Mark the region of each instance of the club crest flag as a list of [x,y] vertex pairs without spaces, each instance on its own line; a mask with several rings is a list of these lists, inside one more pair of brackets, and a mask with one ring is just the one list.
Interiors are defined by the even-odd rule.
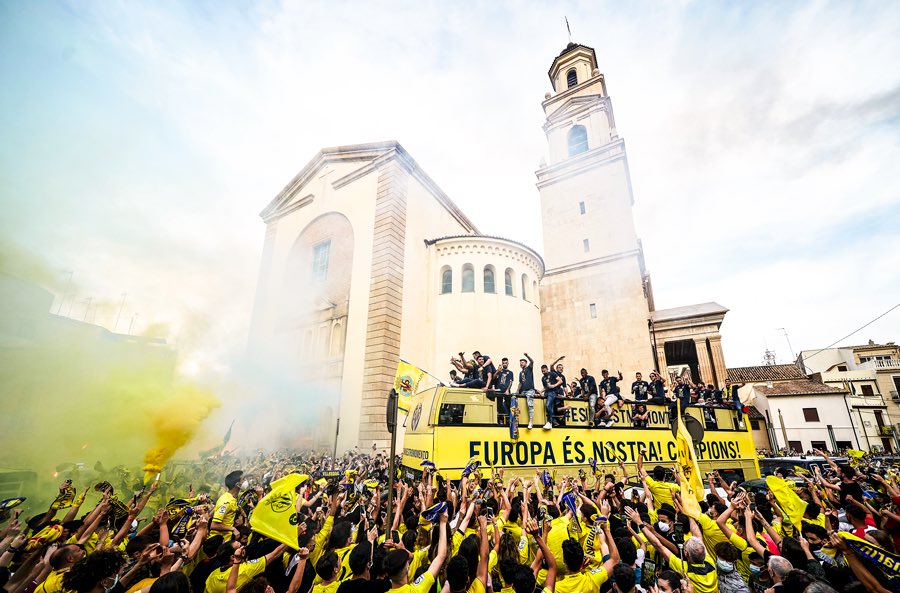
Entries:
[[250,518],[250,526],[252,530],[270,538],[285,544],[292,549],[298,549],[298,534],[297,529],[299,518],[296,509],[297,494],[296,488],[308,480],[308,475],[291,473],[271,483],[272,490],[258,502]]
[[896,593],[900,593],[900,555],[888,551],[867,541],[847,532],[838,532],[855,554],[862,559],[872,573],[886,588]]
[[698,502],[704,498],[704,488],[691,435],[681,419],[681,410],[679,403],[677,418],[676,444],[679,466],[684,479],[681,484],[682,502],[685,514],[692,517],[697,517],[701,512]]
[[397,369],[394,382],[394,388],[398,396],[398,410],[404,413],[408,414],[413,396],[417,391],[419,385],[425,374],[423,370],[400,359]]
[[766,476],[766,483],[780,506],[791,523],[794,527],[799,529],[808,504],[797,495],[794,489],[783,479],[776,476]]

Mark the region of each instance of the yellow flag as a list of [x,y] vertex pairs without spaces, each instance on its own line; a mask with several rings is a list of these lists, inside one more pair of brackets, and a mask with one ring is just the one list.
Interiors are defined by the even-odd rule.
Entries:
[[787,518],[794,527],[800,529],[802,519],[808,504],[799,497],[792,486],[785,480],[776,476],[766,476],[766,481],[767,485],[775,497]]
[[698,502],[704,498],[704,488],[691,435],[681,420],[681,411],[679,402],[677,417],[676,445],[678,457],[678,462],[683,478],[681,485],[681,496],[685,514],[696,518],[701,512]]
[[425,374],[421,369],[402,360],[399,360],[394,382],[394,389],[398,396],[398,410],[408,414],[412,398],[417,391],[418,386]]
[[298,538],[297,527],[299,520],[296,510],[296,503],[297,497],[296,488],[308,480],[309,476],[301,474],[289,474],[271,483],[272,490],[257,504],[250,518],[250,525],[251,529],[265,536],[285,544],[293,549],[298,549]]
[[851,457],[856,458],[860,458],[864,456],[865,456],[865,452],[860,450],[848,449],[847,454]]

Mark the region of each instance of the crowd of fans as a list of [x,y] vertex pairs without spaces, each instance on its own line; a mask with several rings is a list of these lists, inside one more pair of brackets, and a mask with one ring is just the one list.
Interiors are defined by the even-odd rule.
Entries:
[[613,414],[627,404],[631,406],[633,425],[640,428],[647,425],[647,404],[666,405],[674,416],[677,404],[683,408],[691,405],[728,407],[737,410],[739,423],[743,423],[742,414],[743,407],[738,392],[744,383],[736,384],[725,379],[723,390],[700,379],[695,382],[688,376],[676,376],[671,391],[667,385],[667,379],[656,370],[650,372],[647,380],[637,371],[626,397],[619,383],[625,381],[621,370],[613,375],[606,369],[601,371],[601,380],[597,381],[585,368],[580,369],[578,380],[568,382],[564,372],[563,355],[548,365],[541,365],[540,389],[533,376],[534,362],[526,352],[519,361],[519,374],[517,384],[507,358],[502,358],[498,368],[490,356],[474,351],[469,361],[461,351],[458,357],[451,357],[450,386],[480,389],[499,400],[500,422],[511,413],[512,395],[526,397],[528,412],[528,429],[534,428],[534,398],[544,398],[547,421],[543,428],[548,430],[563,424],[568,408],[565,400],[587,400],[590,413],[589,426],[610,427],[613,423]]
[[[862,458],[855,467],[831,463],[826,470],[798,477],[779,471],[803,502],[800,520],[764,485],[729,483],[710,473],[708,495],[697,506],[682,499],[678,469],[658,466],[647,473],[639,456],[636,476],[630,476],[624,463],[613,473],[579,471],[573,476],[556,475],[556,470],[539,470],[531,477],[515,477],[470,463],[459,480],[446,480],[432,463],[424,461],[420,478],[395,481],[388,513],[388,459],[384,454],[366,455],[356,451],[334,460],[311,453],[275,453],[242,460],[229,458],[180,466],[133,494],[131,477],[120,471],[78,493],[68,480],[48,511],[20,517],[15,498],[1,503],[0,582],[7,593],[341,593],[367,591],[532,592],[774,593],[897,592],[897,574],[881,569],[895,561],[900,538],[900,491],[895,468]],[[291,516],[289,545],[252,530],[255,512],[266,502]],[[879,565],[848,544],[841,531],[859,537],[883,552]],[[273,488],[287,475],[298,484],[282,507],[272,505]],[[97,473],[73,470],[71,477],[80,485]],[[216,471],[224,479],[221,485],[207,483]]]

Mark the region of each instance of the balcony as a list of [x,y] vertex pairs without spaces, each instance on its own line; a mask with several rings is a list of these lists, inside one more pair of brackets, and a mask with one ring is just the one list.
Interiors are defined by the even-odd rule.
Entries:
[[890,396],[892,401],[896,402],[900,402],[900,392],[896,391],[890,391]]
[[888,360],[873,360],[868,362],[873,363],[875,369],[900,369],[900,359],[892,358]]
[[895,428],[892,426],[884,425],[886,426],[881,426],[880,431],[881,436],[893,436],[895,432]]

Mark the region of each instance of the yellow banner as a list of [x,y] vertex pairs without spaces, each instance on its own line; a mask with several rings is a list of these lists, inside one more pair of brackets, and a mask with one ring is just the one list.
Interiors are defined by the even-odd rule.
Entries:
[[679,466],[684,479],[681,484],[682,492],[682,500],[685,514],[692,517],[698,517],[701,511],[697,503],[704,498],[704,488],[700,470],[697,461],[697,457],[692,438],[681,418],[681,410],[679,402],[678,407],[676,442]]
[[413,397],[417,391],[419,385],[425,374],[423,370],[400,359],[397,369],[394,382],[394,389],[398,396],[398,411],[408,414],[411,402]]

